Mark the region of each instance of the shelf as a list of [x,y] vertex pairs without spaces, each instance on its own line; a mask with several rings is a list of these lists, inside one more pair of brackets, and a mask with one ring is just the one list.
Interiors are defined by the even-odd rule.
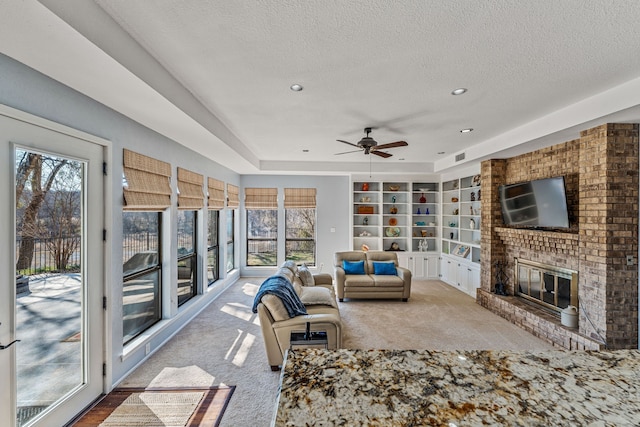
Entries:
[[[479,262],[481,233],[480,229],[481,211],[481,188],[479,175],[473,175],[443,182],[441,187],[442,191],[442,203],[441,250],[442,254],[451,254],[455,258],[472,263]],[[466,255],[462,257],[453,255],[454,251],[461,248]]]
[[[429,239],[428,252],[438,252],[440,247],[439,236],[440,228],[435,225],[439,222],[440,182],[413,182],[394,180],[388,181],[367,181],[368,190],[363,190],[364,181],[353,181],[352,186],[353,207],[352,222],[353,248],[359,250],[364,242],[372,250],[389,250],[392,243],[396,243],[401,251],[418,251],[423,239]],[[398,228],[399,236],[386,236],[386,230],[390,227]],[[358,213],[358,208],[362,206],[373,206],[373,213]],[[431,236],[422,238],[421,234],[423,229]],[[371,233],[371,236],[357,236],[363,232]],[[396,225],[389,224],[389,219],[395,219]],[[424,221],[426,225],[415,225],[418,221]],[[366,217],[368,221],[367,225],[361,224]],[[426,223],[434,223],[430,228]],[[424,213],[428,208],[429,214]],[[416,213],[420,208],[420,214]]]

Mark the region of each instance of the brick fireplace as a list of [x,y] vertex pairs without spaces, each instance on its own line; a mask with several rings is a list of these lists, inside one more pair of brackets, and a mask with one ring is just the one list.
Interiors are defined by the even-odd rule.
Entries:
[[[478,303],[538,336],[558,346],[570,349],[600,349],[606,347],[613,349],[638,348],[638,124],[606,124],[582,132],[580,138],[510,159],[487,160],[482,163],[482,278],[477,297]],[[499,185],[564,175],[570,216],[570,229],[558,231],[544,231],[503,226],[498,193]],[[576,271],[578,279],[578,298],[580,306],[577,330],[562,326],[558,313],[534,306],[522,298],[514,296],[516,258]],[[507,297],[494,294],[497,263],[503,263],[507,279]],[[627,265],[627,254],[634,257],[634,265]]]

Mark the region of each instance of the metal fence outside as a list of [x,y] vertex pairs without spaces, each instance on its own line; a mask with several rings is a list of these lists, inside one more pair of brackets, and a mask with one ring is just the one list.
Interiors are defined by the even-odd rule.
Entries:
[[[27,275],[33,275],[48,272],[78,272],[80,268],[80,253],[79,235],[74,236],[50,238],[34,238],[34,244],[33,255],[30,266],[17,272],[18,274]],[[66,268],[62,271],[57,268],[55,251],[53,249],[54,245],[59,247],[62,245],[75,245],[78,249],[73,252],[70,257]],[[18,259],[22,238],[18,237],[16,240],[16,260]]]

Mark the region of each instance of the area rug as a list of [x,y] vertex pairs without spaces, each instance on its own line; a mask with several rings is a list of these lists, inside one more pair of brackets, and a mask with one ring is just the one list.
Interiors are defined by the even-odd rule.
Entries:
[[104,427],[173,427],[218,426],[223,414],[234,391],[236,386],[222,386],[206,388],[196,387],[190,388],[119,388],[114,390],[102,399],[76,422],[72,426],[77,427],[99,426]]

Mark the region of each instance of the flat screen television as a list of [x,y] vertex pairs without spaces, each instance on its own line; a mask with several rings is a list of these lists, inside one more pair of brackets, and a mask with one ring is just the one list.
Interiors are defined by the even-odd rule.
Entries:
[[564,176],[535,180],[515,184],[503,185],[499,187],[499,194],[502,212],[503,220],[506,225],[547,228],[569,228],[569,217],[567,203]]

